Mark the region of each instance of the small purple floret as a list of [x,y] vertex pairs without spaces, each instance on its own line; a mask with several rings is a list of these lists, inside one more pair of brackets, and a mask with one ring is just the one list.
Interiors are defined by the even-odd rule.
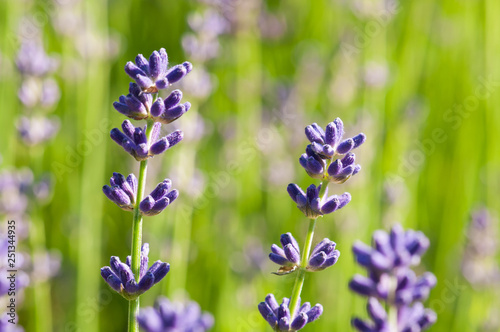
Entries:
[[278,304],[273,294],[268,294],[266,297],[264,302],[259,303],[258,307],[259,311],[265,320],[269,323],[271,327],[277,331],[297,331],[303,328],[306,324],[310,323],[319,318],[323,311],[321,304],[316,304],[312,309],[309,301],[300,306],[300,300],[298,304],[299,308],[295,314],[290,313],[289,306],[289,298],[284,298],[280,306]]
[[144,128],[138,127],[134,127],[129,120],[125,120],[122,125],[123,133],[117,128],[112,129],[110,133],[110,137],[121,146],[138,161],[146,160],[146,159],[162,153],[182,140],[183,136],[182,131],[178,130],[158,140],[161,124],[157,122],[154,123],[151,136],[151,143],[149,147],[146,135],[147,124]]
[[339,196],[334,195],[321,200],[319,196],[319,193],[321,189],[321,185],[317,187],[313,184],[307,188],[306,194],[298,185],[292,183],[288,185],[287,190],[290,196],[300,210],[309,218],[313,219],[323,215],[331,213],[343,207],[349,203],[351,199],[351,195],[349,193],[345,193]]
[[152,97],[150,94],[143,93],[140,87],[135,83],[130,83],[129,90],[129,94],[126,96],[123,95],[119,97],[119,101],[113,103],[114,108],[119,112],[130,118],[137,120],[146,119],[149,114],[149,110],[153,102]]
[[335,249],[336,243],[326,238],[319,242],[313,250],[310,256],[308,265],[306,270],[313,271],[320,271],[325,269],[335,264],[340,256],[340,252]]
[[191,63],[187,62],[168,69],[168,57],[164,48],[162,48],[158,51],[153,51],[148,61],[141,53],[136,57],[135,62],[128,62],[125,66],[125,71],[136,83],[145,94],[157,93],[158,91],[166,88],[172,84],[179,81],[191,71],[192,67]]
[[163,182],[159,183],[153,191],[142,200],[139,206],[142,214],[146,216],[152,216],[156,215],[160,213],[177,198],[179,193],[176,189],[169,191],[172,183],[170,179],[165,179]]
[[106,185],[102,188],[104,193],[110,200],[116,204],[121,208],[127,211],[132,211],[134,207],[137,191],[137,180],[134,174],[130,174],[126,179],[122,174],[114,172],[110,180],[110,186]]
[[127,258],[126,263],[122,263],[118,257],[112,256],[110,260],[110,266],[101,267],[101,275],[106,282],[116,291],[121,295],[128,300],[133,300],[151,288],[155,284],[159,282],[168,272],[170,268],[169,264],[159,261],[155,262],[148,270],[149,243],[144,243],[141,249],[141,257],[139,282],[137,282],[131,269],[131,260],[129,255]]

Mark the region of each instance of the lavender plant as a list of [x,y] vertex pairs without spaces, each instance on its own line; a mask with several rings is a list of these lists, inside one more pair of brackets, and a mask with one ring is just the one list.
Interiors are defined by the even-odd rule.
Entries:
[[[356,275],[351,280],[349,285],[350,289],[359,294],[368,297],[367,311],[372,321],[364,321],[358,318],[352,319],[352,325],[358,330],[364,332],[374,332],[378,331],[399,332],[422,331],[431,326],[436,320],[436,315],[432,310],[424,308],[422,302],[426,300],[430,291],[436,284],[436,277],[428,271],[417,277],[410,267],[419,264],[421,257],[429,247],[429,241],[423,233],[410,230],[406,231],[399,225],[395,225],[389,234],[380,230],[373,234],[373,247],[357,241],[353,246],[353,252],[357,262],[367,269],[368,277]],[[388,312],[384,307],[381,302],[385,302]]]
[[270,256],[271,261],[281,266],[275,274],[279,275],[295,273],[296,279],[290,298],[284,298],[281,304],[277,302],[273,294],[268,294],[265,300],[258,305],[258,309],[263,317],[275,331],[297,331],[319,318],[323,311],[321,303],[313,306],[308,301],[301,305],[300,295],[307,272],[315,272],[323,270],[335,264],[341,253],[335,249],[336,243],[327,238],[318,243],[312,252],[311,251],[316,223],[318,218],[342,208],[350,202],[352,196],[348,193],[328,196],[328,183],[343,183],[360,171],[361,167],[355,164],[355,155],[351,151],[365,142],[366,136],[362,133],[352,138],[343,139],[344,133],[343,122],[338,118],[326,126],[325,130],[315,123],[305,128],[305,134],[311,143],[306,148],[306,153],[300,157],[300,164],[312,178],[321,180],[321,185],[311,184],[305,192],[296,184],[289,184],[287,190],[290,196],[300,210],[309,219],[309,227],[304,242],[302,254],[298,243],[291,233],[282,234],[280,240],[282,247],[272,244]]
[[[159,214],[178,197],[178,190],[172,189],[172,181],[168,178],[158,184],[150,194],[145,197],[145,189],[148,159],[160,154],[181,141],[184,134],[179,130],[159,139],[161,124],[173,122],[190,109],[190,103],[180,104],[182,92],[174,89],[164,100],[156,95],[154,102],[152,94],[160,91],[179,81],[191,71],[192,65],[188,62],[168,68],[168,57],[164,48],[152,53],[149,60],[139,53],[134,62],[128,62],[125,67],[125,71],[136,83],[130,83],[129,94],[121,97],[113,104],[115,109],[130,118],[137,120],[146,120],[145,128],[135,127],[128,119],[123,122],[121,131],[115,127],[110,134],[112,139],[140,163],[139,178],[131,174],[126,177],[118,173],[114,173],[110,180],[110,185],[103,186],[103,192],[110,200],[121,208],[133,213],[132,232],[132,253],[123,264],[118,257],[111,257],[110,266],[101,268],[101,276],[113,289],[129,301],[128,331],[138,331],[139,296],[161,280],[171,270],[168,263],[157,261],[148,268],[149,244],[142,244],[142,224],[144,216],[153,216]],[[155,326],[155,320],[146,312],[141,320],[141,326]]]

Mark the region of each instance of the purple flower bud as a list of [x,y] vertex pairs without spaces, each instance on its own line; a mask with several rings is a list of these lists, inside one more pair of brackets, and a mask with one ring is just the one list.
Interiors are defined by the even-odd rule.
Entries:
[[178,197],[178,191],[174,189],[174,190],[169,191],[171,187],[171,180],[165,179],[164,181],[158,184],[151,194],[147,196],[141,202],[139,206],[142,214],[148,216],[153,216],[158,214],[162,211],[171,203]]
[[348,138],[340,143],[337,147],[337,153],[342,154],[343,154],[347,153],[353,149],[355,144],[352,138]]
[[113,105],[117,111],[133,119],[138,120],[144,119],[148,117],[148,111],[151,107],[152,101],[151,95],[144,94],[136,83],[131,83],[129,87],[129,94],[126,96],[120,96],[119,101],[113,103]]
[[182,92],[179,90],[173,90],[166,99],[165,98],[164,105],[165,109],[169,109],[179,104],[182,98]]
[[358,147],[366,141],[366,135],[362,133],[360,133],[352,138],[352,139],[354,142],[354,148],[356,148]]
[[131,174],[126,178],[122,175],[118,173],[113,173],[113,176],[110,181],[111,186],[105,185],[103,189],[104,194],[113,202],[123,209],[128,211],[132,211],[134,207],[137,188],[136,180],[135,175]]
[[153,79],[151,80],[155,81],[162,76],[164,76],[167,69],[167,65],[162,62],[160,55],[157,51],[153,51],[149,59],[149,76]]
[[184,77],[187,73],[186,67],[182,65],[176,65],[169,70],[166,76],[166,77],[170,84],[172,84],[178,81]]
[[139,162],[148,158],[162,153],[182,140],[183,135],[181,131],[178,130],[158,140],[161,124],[156,122],[153,126],[151,137],[151,144],[148,143],[146,135],[146,125],[144,129],[139,127],[135,128],[128,120],[125,120],[122,125],[123,133],[117,128],[112,129],[110,133],[110,137],[121,146]]
[[364,277],[358,274],[356,274],[351,280],[349,284],[349,288],[355,292],[361,295],[367,296],[371,296],[376,293],[375,289],[376,285],[374,281],[366,277]]
[[168,70],[168,57],[166,52],[163,48],[158,51],[153,51],[148,61],[142,54],[138,55],[135,60],[135,64],[131,62],[128,62],[125,67],[125,72],[133,79],[134,79],[143,92],[148,94],[157,93],[159,89],[164,89],[183,78],[192,69],[192,65],[188,62],[175,66]]
[[315,143],[320,144],[320,145],[325,144],[325,138],[319,130],[318,132],[318,128],[321,129],[316,123],[313,123],[313,124],[306,127],[305,130],[306,137],[308,138],[311,143]]
[[367,310],[369,314],[372,318],[377,326],[382,326],[387,319],[387,314],[384,308],[376,298],[370,297],[372,298],[369,298],[367,306]]
[[149,244],[144,243],[141,249],[140,278],[139,284],[136,281],[134,275],[131,269],[130,255],[127,259],[127,263],[121,263],[118,257],[112,256],[110,260],[110,267],[103,267],[101,270],[101,275],[103,278],[111,287],[125,298],[129,300],[133,300],[148,290],[155,284],[159,282],[169,271],[169,264],[158,261],[153,264],[149,269],[147,269],[149,249]]
[[312,309],[309,302],[304,303],[304,305],[300,306],[300,298],[298,305],[299,309],[295,313],[291,313],[289,309],[289,298],[284,298],[280,306],[278,304],[273,294],[268,294],[264,302],[262,302],[258,305],[259,311],[263,317],[270,325],[273,329],[277,329],[279,331],[290,331],[288,330],[296,331],[301,329],[308,323],[310,323],[317,319],[322,314],[323,310],[322,306],[318,303]]
[[296,184],[288,184],[287,190],[291,198],[297,203],[297,207],[309,218],[316,218],[325,214],[328,214],[345,206],[350,200],[350,194],[346,193],[340,196],[332,195],[334,196],[327,197],[327,191],[325,191],[325,198],[322,200],[319,196],[321,186],[316,187],[314,184],[308,187],[306,195]]
[[335,250],[336,243],[326,238],[319,243],[318,243],[312,252],[310,256],[308,265],[306,270],[313,271],[320,271],[325,269],[335,264],[340,256],[340,252],[337,250]]
[[270,247],[272,252],[269,255],[270,260],[276,264],[280,265],[280,269],[274,274],[281,275],[291,273],[295,271],[300,264],[300,250],[297,242],[294,238],[291,233],[287,233],[281,235],[280,239],[283,249],[278,246],[274,244]]
[[149,70],[149,63],[147,59],[141,54],[140,54],[136,56],[135,61],[137,65],[146,75],[150,75]]

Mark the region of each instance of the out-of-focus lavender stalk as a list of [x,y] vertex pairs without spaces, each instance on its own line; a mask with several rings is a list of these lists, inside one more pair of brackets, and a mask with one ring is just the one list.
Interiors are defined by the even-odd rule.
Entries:
[[[462,274],[478,293],[477,300],[482,308],[489,308],[481,318],[481,322],[472,322],[473,325],[481,325],[481,331],[498,331],[500,328],[500,321],[497,314],[500,308],[500,265],[498,262],[500,251],[500,246],[498,241],[499,233],[499,221],[492,213],[492,211],[483,207],[473,211],[471,217],[466,233],[467,239],[463,255],[461,266]],[[471,308],[475,306],[473,301]]]
[[[18,71],[21,75],[22,81],[18,93],[19,100],[23,106],[24,115],[20,116],[17,123],[17,129],[21,141],[27,146],[31,164],[37,177],[43,171],[41,166],[44,146],[59,130],[59,119],[55,116],[48,117],[46,113],[54,109],[60,98],[59,86],[51,75],[58,67],[58,58],[49,55],[44,51],[41,31],[35,31],[33,39],[27,39],[20,35],[21,45],[15,61]],[[34,318],[29,328],[35,331],[46,331],[52,329],[52,309],[49,280],[50,274],[43,272],[50,256],[47,251],[46,245],[45,226],[39,214],[38,203],[29,202],[31,220],[28,239],[31,250],[33,265],[32,289],[34,300],[38,304],[34,310]],[[50,185],[48,181],[46,191],[50,193]],[[32,195],[31,200],[37,197]]]
[[[437,320],[436,314],[432,310],[424,308],[422,302],[426,300],[437,281],[433,273],[427,272],[417,277],[410,267],[419,264],[421,257],[429,247],[429,241],[423,233],[410,230],[406,231],[399,225],[395,225],[389,234],[383,231],[376,231],[373,235],[372,247],[357,241],[353,246],[353,252],[357,262],[367,270],[368,276],[355,275],[349,283],[350,290],[368,298],[367,311],[372,321],[365,321],[355,317],[352,321],[353,327],[362,332],[379,331],[395,332],[420,331],[427,329]],[[388,309],[387,313],[381,302],[385,302]]]

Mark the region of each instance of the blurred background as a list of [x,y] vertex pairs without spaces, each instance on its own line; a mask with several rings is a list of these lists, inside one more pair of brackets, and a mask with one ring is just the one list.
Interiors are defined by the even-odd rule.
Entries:
[[125,119],[111,104],[128,91],[129,78],[122,69],[127,61],[165,47],[171,66],[189,60],[195,67],[179,87],[194,107],[178,121],[164,128],[165,133],[181,128],[186,134],[181,144],[150,161],[146,192],[168,176],[181,195],[163,214],[145,219],[143,240],[151,245],[150,259],[170,262],[171,270],[167,277],[142,297],[141,306],[150,306],[160,293],[173,299],[193,299],[216,317],[214,331],[270,331],[256,309],[267,293],[289,298],[295,277],[271,275],[277,267],[266,259],[270,248],[284,232],[292,232],[302,245],[308,223],[285,191],[290,181],[304,187],[319,182],[308,177],[297,161],[308,143],[303,128],[314,121],[323,127],[340,116],[350,137],[364,131],[369,140],[355,152],[363,170],[344,185],[330,185],[330,194],[352,193],[352,201],[347,207],[318,221],[315,243],[326,237],[336,242],[342,257],[333,268],[307,276],[301,299],[324,305],[324,316],[304,331],[349,331],[351,316],[366,317],[365,300],[347,290],[352,274],[365,272],[352,261],[351,246],[356,239],[369,243],[374,229],[389,229],[394,222],[425,232],[432,244],[417,271],[435,272],[438,282],[426,304],[439,314],[434,331],[500,331],[500,287],[498,228],[500,176],[500,64],[500,3],[496,0],[443,1],[347,0],[208,0],[200,1],[72,0],[0,1],[0,138],[0,209],[4,239],[7,220],[16,219],[19,276],[17,300],[19,323],[27,331],[126,331],[127,303],[103,281],[98,270],[114,255],[124,258],[130,253],[131,214],[117,208],[100,191],[114,172],[138,174],[138,164],[109,138],[109,131]]

